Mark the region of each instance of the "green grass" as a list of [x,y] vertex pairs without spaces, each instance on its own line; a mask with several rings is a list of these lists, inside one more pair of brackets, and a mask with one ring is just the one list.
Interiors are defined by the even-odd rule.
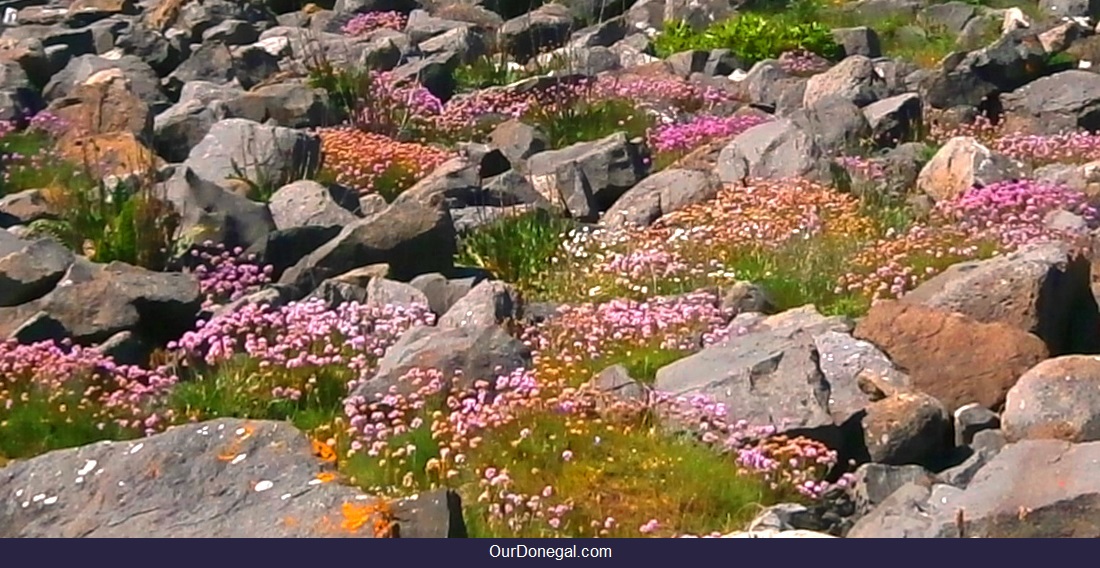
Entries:
[[0,165],[0,196],[30,189],[42,189],[61,183],[66,183],[72,178],[79,175],[79,169],[74,165],[61,160],[52,155],[53,142],[46,133],[36,131],[10,132],[0,139],[0,155],[17,155],[23,157],[15,160],[5,159]]
[[835,60],[842,54],[842,50],[835,42],[828,27],[799,11],[766,13],[746,12],[732,18],[715,23],[700,32],[683,22],[669,21],[654,42],[656,53],[661,57],[688,50],[702,50],[727,49],[746,65],[750,66],[762,60],[775,58],[787,51],[804,50]]
[[[347,382],[353,374],[349,368],[329,366],[307,371],[285,370],[261,370],[250,360],[243,356],[213,369],[194,373],[174,388],[166,405],[179,415],[204,420],[226,417],[272,420],[288,420],[306,432],[332,422],[342,412]],[[271,392],[274,387],[295,388],[303,393],[298,401],[274,397]]]
[[653,123],[652,118],[630,101],[623,99],[612,99],[596,100],[582,94],[577,100],[536,105],[526,113],[525,120],[540,128],[547,134],[552,148],[563,148],[579,142],[591,141],[600,139],[618,132],[625,132],[628,138],[644,136]]
[[63,388],[49,391],[20,380],[8,383],[6,397],[10,400],[21,400],[9,408],[0,407],[0,461],[30,458],[54,450],[80,446],[107,439],[118,440],[138,437],[141,433],[137,430],[121,427],[107,416],[103,409],[84,400],[83,394],[87,388],[100,385],[90,377],[70,377]]
[[487,269],[502,280],[516,284],[522,291],[538,293],[546,291],[543,283],[554,268],[552,260],[559,252],[568,232],[576,226],[572,221],[558,217],[547,211],[538,209],[500,219],[476,229],[462,239],[457,259],[458,263]]
[[66,184],[49,188],[46,198],[58,212],[59,219],[46,219],[33,222],[28,226],[32,233],[52,236],[76,252],[87,255],[91,260],[104,263],[119,261],[155,270],[164,269],[174,251],[179,218],[170,204],[153,196],[151,192],[151,184],[141,183],[138,188],[120,182],[112,187],[93,181],[88,175],[69,176]]

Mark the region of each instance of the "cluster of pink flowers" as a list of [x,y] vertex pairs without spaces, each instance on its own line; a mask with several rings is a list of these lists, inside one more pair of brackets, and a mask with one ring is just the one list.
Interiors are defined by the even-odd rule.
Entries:
[[356,15],[342,27],[342,31],[345,35],[354,36],[361,36],[380,29],[403,30],[408,19],[402,13],[394,11],[375,11]]
[[341,365],[363,374],[371,370],[375,361],[411,326],[434,324],[434,316],[426,306],[383,306],[350,302],[330,310],[321,299],[311,299],[274,308],[266,304],[250,304],[207,321],[198,321],[197,328],[169,345],[169,349],[178,349],[187,356],[187,364],[193,365],[201,363],[212,366],[243,356],[257,363],[261,370],[288,370]]
[[778,59],[781,67],[789,73],[793,75],[810,75],[822,72],[828,70],[832,64],[827,59],[814,53],[803,50],[793,51],[782,53]]
[[723,116],[701,114],[692,117],[683,122],[674,122],[658,126],[651,131],[648,138],[650,147],[657,152],[688,152],[709,142],[735,136],[755,126],[768,122],[770,118],[760,115],[750,114]]
[[995,139],[992,150],[1015,159],[1028,162],[1035,166],[1056,163],[1084,163],[1100,160],[1100,134],[1085,132],[1071,132],[1053,135],[1029,135],[1014,133],[1001,136]]
[[791,437],[776,434],[776,427],[769,425],[753,425],[742,419],[730,425],[727,416],[728,412],[726,406],[704,395],[676,396],[658,392],[654,402],[665,408],[664,413],[677,424],[687,427],[696,432],[702,442],[720,446],[726,451],[733,453],[742,474],[759,476],[775,491],[792,491],[809,498],[819,498],[834,485],[844,487],[851,482],[851,476],[845,474],[834,484],[823,481],[824,476],[837,465],[839,457],[837,452],[817,441],[802,437]]
[[705,291],[676,297],[660,297],[644,302],[629,300],[614,300],[597,304],[563,305],[555,317],[527,330],[524,336],[525,342],[538,352],[553,350],[556,358],[567,364],[599,360],[608,355],[608,350],[622,345],[651,346],[672,350],[693,351],[704,345],[720,341],[726,337],[725,325],[733,315],[717,307],[716,296]]
[[204,245],[191,251],[191,256],[199,262],[194,271],[198,277],[200,289],[205,298],[203,305],[204,309],[219,304],[236,300],[250,292],[257,290],[264,285],[271,282],[272,266],[259,266],[254,255],[242,258],[243,249],[239,247],[229,251],[222,245],[207,241]]
[[1044,224],[1047,214],[1061,210],[1077,214],[1083,217],[1088,226],[1095,227],[1100,220],[1100,212],[1088,203],[1087,196],[1066,186],[1026,180],[993,183],[986,186],[972,188],[955,200],[941,202],[937,208],[947,221],[960,229],[977,235],[994,237],[1005,247],[1010,249],[1053,236]]
[[177,381],[176,377],[163,369],[149,370],[127,365],[119,365],[96,349],[75,345],[67,340],[60,342],[49,341],[27,344],[8,341],[0,343],[0,436],[8,436],[2,432],[9,417],[20,414],[20,406],[32,404],[47,404],[60,422],[55,428],[65,429],[64,425],[90,421],[108,437],[108,427],[139,435],[153,433],[170,420],[170,416],[158,414],[157,405]]

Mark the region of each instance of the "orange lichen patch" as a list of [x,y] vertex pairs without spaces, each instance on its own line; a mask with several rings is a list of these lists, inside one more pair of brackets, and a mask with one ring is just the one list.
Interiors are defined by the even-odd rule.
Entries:
[[232,449],[221,453],[216,457],[220,461],[229,462],[234,460],[238,454],[236,451]]
[[337,477],[335,473],[329,472],[321,472],[316,475],[316,479],[323,483],[328,483],[334,481]]
[[311,440],[312,448],[312,453],[321,460],[326,463],[332,463],[336,461],[336,453],[330,445],[324,442],[317,440]]
[[298,527],[299,523],[298,519],[290,516],[286,516],[282,520],[283,525],[289,527]]
[[344,503],[342,507],[343,520],[340,528],[350,532],[357,532],[369,523],[376,538],[387,538],[391,536],[396,525],[392,518],[392,513],[387,502],[380,500],[374,503],[364,504]]

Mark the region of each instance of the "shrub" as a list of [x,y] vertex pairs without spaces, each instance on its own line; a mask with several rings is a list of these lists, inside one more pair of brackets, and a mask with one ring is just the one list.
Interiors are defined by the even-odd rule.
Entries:
[[799,21],[776,15],[763,15],[749,12],[721,22],[716,22],[699,33],[684,21],[668,21],[654,42],[658,56],[665,57],[681,51],[727,49],[745,64],[750,66],[762,60],[778,58],[783,52],[803,51],[814,53],[831,60],[839,58],[843,52],[833,39],[830,28],[814,21]]
[[536,210],[500,219],[476,229],[462,239],[457,262],[484,268],[492,272],[499,278],[531,291],[540,290],[547,272],[552,268],[552,261],[573,225],[571,221],[557,217],[541,208]]

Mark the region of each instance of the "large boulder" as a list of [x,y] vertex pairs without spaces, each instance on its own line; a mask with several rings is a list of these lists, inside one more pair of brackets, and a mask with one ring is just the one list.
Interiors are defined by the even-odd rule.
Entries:
[[16,307],[0,308],[0,335],[26,340],[70,338],[81,344],[99,343],[122,331],[131,331],[154,344],[163,344],[192,329],[201,306],[201,295],[197,281],[191,274],[154,272],[120,262],[97,264],[82,259],[71,265],[56,287],[45,296]]
[[984,185],[1021,178],[1025,170],[1022,165],[1009,158],[994,152],[973,138],[960,136],[949,139],[924,166],[917,179],[917,189],[937,201],[950,200],[958,197],[975,185]]
[[453,223],[445,207],[421,204],[415,201],[392,204],[383,211],[345,226],[337,236],[305,257],[284,273],[280,282],[295,286],[306,294],[324,280],[358,267],[382,263],[389,264],[395,279],[406,281],[420,274],[435,272],[450,272],[457,246]]
[[198,177],[216,184],[225,184],[228,180],[242,179],[260,186],[273,184],[277,186],[298,179],[305,179],[315,173],[320,164],[320,138],[315,135],[283,127],[265,125],[245,119],[230,118],[215,123],[199,144],[192,149],[184,165],[192,170]]
[[858,521],[848,534],[849,538],[1055,538],[1062,537],[1095,538],[1099,536],[1100,481],[1095,464],[1100,458],[1100,442],[1075,444],[1057,440],[1026,440],[1005,446],[989,463],[980,469],[964,490],[942,485],[930,487],[911,484],[902,487],[869,514]]
[[50,292],[61,279],[74,260],[73,253],[54,240],[46,238],[33,241],[27,241],[17,238],[7,231],[0,230],[0,306],[16,306],[39,298]]
[[1100,441],[1100,357],[1075,355],[1059,357],[1043,361],[1022,375],[1017,383],[1008,393],[1002,419],[1002,427],[1009,441],[1028,439],[1058,439],[1074,442]]
[[1006,394],[1024,372],[1047,357],[1049,353],[1041,339],[1024,331],[1003,323],[982,323],[963,315],[898,301],[883,301],[876,304],[856,326],[853,336],[869,341],[884,351],[898,367],[907,371],[913,388],[937,398],[952,412],[964,405],[975,402],[989,408],[997,408],[1004,402]]
[[708,171],[679,169],[666,169],[644,179],[625,193],[607,210],[602,219],[603,223],[611,227],[630,225],[637,226],[648,226],[664,215],[707,200],[716,196],[720,185],[717,176]]
[[755,126],[738,135],[720,151],[717,162],[717,174],[722,183],[738,183],[750,178],[773,179],[804,177],[818,181],[829,180],[829,169],[822,150],[812,135],[790,120],[780,119]]
[[1001,101],[1005,111],[1005,124],[1010,130],[1036,134],[1056,134],[1063,131],[1082,129],[1093,131],[1100,129],[1100,75],[1090,71],[1080,70],[1068,70],[1038,79],[1002,96]]
[[0,490],[7,497],[0,502],[0,536],[7,538],[32,537],[275,538],[284,537],[409,538],[466,537],[459,497],[447,491],[426,492],[411,498],[385,503],[341,482],[326,482],[326,476],[335,476],[334,467],[316,456],[312,440],[288,423],[234,419],[219,420],[176,427],[156,435],[133,441],[99,443],[52,452],[0,468]]
[[605,211],[628,190],[642,180],[646,173],[646,168],[640,148],[623,133],[616,133],[599,140],[578,143],[563,149],[536,153],[528,159],[529,179],[536,190],[551,203],[561,204],[575,217],[594,221],[599,212]]
[[1069,245],[1064,243],[1047,243],[1027,246],[1016,252],[987,260],[959,263],[920,285],[904,297],[902,301],[960,313],[983,323],[1001,322],[1036,335],[1043,339],[1052,355],[1100,352],[1100,313],[1091,290],[1089,261],[1085,256],[1074,253]]

